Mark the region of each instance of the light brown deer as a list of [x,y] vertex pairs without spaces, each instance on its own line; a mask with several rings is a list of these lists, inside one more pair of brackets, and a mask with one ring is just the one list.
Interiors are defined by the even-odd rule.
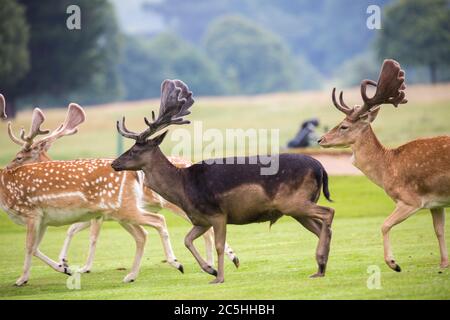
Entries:
[[[7,168],[0,171],[0,206],[10,217],[14,222],[27,226],[26,252],[23,275],[15,282],[19,286],[25,284],[29,277],[32,255],[36,256],[57,271],[65,273],[71,273],[67,265],[57,263],[42,253],[39,249],[39,245],[44,235],[47,226],[56,226],[94,219],[102,218],[117,220],[134,238],[136,242],[136,254],[131,271],[125,278],[124,282],[130,282],[135,280],[138,274],[146,238],[146,232],[141,225],[151,226],[158,230],[163,243],[168,263],[182,272],[182,266],[176,259],[172,249],[164,217],[160,215],[149,213],[142,209],[142,180],[138,173],[130,172],[117,173],[111,169],[111,160],[103,159],[91,159],[93,160],[51,161],[25,164],[18,166],[12,164]],[[38,108],[34,113],[30,132],[27,136],[23,130],[20,135],[24,142],[29,144],[37,135],[46,133],[40,128],[45,118]],[[76,127],[71,126],[76,122],[70,122],[67,127],[62,126],[50,135],[49,140],[54,139],[63,134],[70,134]],[[0,96],[0,114],[6,119],[4,97]],[[14,139],[20,142],[13,134]]]
[[[335,107],[346,115],[344,120],[320,139],[319,144],[323,147],[350,147],[353,152],[353,164],[363,172],[369,179],[382,188],[396,202],[396,208],[384,222],[381,229],[384,243],[384,258],[388,266],[398,272],[402,271],[394,258],[389,239],[389,233],[391,229],[421,209],[430,209],[433,220],[435,232],[439,242],[442,268],[448,267],[449,263],[444,233],[445,217],[444,207],[450,207],[450,136],[416,139],[397,148],[387,148],[380,143],[373,131],[370,124],[376,117],[382,104],[392,104],[396,107],[407,102],[405,98],[405,74],[398,62],[391,60],[385,60],[382,67],[378,81],[364,80],[361,84],[361,95],[364,102],[362,106],[349,107],[345,103],[341,91],[338,104],[333,88],[332,98]],[[366,89],[368,85],[376,86],[376,92],[372,98],[367,96]]]

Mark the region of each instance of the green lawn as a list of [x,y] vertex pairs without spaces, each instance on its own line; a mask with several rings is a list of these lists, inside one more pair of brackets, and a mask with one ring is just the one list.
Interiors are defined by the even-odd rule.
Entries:
[[[384,264],[380,226],[394,206],[383,192],[364,177],[331,177],[330,186],[336,212],[333,228],[333,237],[327,277],[309,280],[308,276],[316,271],[314,255],[317,239],[292,219],[283,218],[269,230],[269,224],[255,224],[244,226],[228,226],[228,242],[236,251],[241,261],[241,266],[237,271],[230,261],[226,262],[226,282],[221,285],[208,285],[212,277],[200,271],[193,258],[183,245],[183,238],[189,228],[188,224],[170,212],[166,213],[173,246],[179,260],[185,265],[185,275],[161,262],[163,255],[160,242],[155,231],[149,229],[149,239],[140,275],[135,283],[125,284],[121,282],[127,271],[117,269],[130,267],[134,253],[134,244],[130,236],[114,222],[106,223],[101,233],[96,261],[92,273],[81,276],[81,290],[69,290],[66,286],[67,276],[55,272],[34,258],[30,282],[22,288],[13,287],[13,283],[20,274],[23,260],[25,233],[24,229],[13,224],[3,212],[0,217],[0,299],[7,299],[421,299],[450,299],[450,278],[449,269],[440,273],[438,244],[434,234],[430,214],[424,210],[392,230],[392,242],[395,255],[403,270],[400,274],[393,272]],[[40,248],[48,255],[56,258],[65,236],[65,227],[49,229]],[[69,256],[71,265],[82,265],[87,252],[88,234],[85,230],[75,239]],[[369,290],[366,285],[368,275],[367,268],[372,265],[380,266],[382,290]],[[203,250],[203,241],[199,240],[196,245]],[[447,243],[450,238],[447,224]]]

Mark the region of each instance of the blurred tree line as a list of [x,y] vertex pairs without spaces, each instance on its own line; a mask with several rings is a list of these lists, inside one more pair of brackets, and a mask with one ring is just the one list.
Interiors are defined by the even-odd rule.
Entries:
[[[166,27],[159,33],[122,34],[114,11],[114,0],[0,0],[0,91],[6,96],[11,115],[17,105],[64,105],[71,99],[83,104],[103,103],[120,99],[135,100],[158,96],[160,82],[166,78],[182,78],[199,95],[253,94],[266,92],[299,90],[320,88],[326,81],[339,81],[342,86],[357,85],[362,78],[376,78],[380,62],[387,57],[397,58],[408,71],[408,82],[450,81],[449,55],[450,45],[450,0],[323,0],[319,1],[299,0],[232,0],[226,1],[142,0],[142,9],[150,15],[160,17]],[[371,30],[366,26],[367,6],[375,4],[383,8],[381,30]],[[68,30],[66,26],[67,7],[73,4],[81,7],[81,30]]]
[[[119,35],[113,6],[106,0],[47,0],[43,1],[27,0],[0,0],[0,91],[6,98],[8,115],[14,118],[17,100],[36,105],[41,103],[50,104],[67,103],[71,100],[76,100],[96,102],[110,101],[120,98],[120,81],[117,64],[119,57]],[[70,16],[66,12],[68,6],[74,4],[82,7],[82,30],[69,30],[66,25],[66,19]]]

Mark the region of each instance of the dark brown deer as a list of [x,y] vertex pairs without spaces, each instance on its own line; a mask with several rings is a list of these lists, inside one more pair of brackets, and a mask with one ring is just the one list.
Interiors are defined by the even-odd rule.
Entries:
[[[257,156],[238,159],[221,159],[223,164],[218,161],[210,161],[198,163],[186,168],[177,168],[169,162],[159,147],[165,136],[167,131],[150,140],[150,136],[173,124],[179,125],[189,123],[184,117],[190,113],[189,108],[195,103],[187,86],[181,80],[165,80],[161,87],[161,104],[158,118],[152,113],[153,121],[145,120],[148,128],[140,134],[128,130],[125,126],[125,118],[117,124],[118,131],[125,137],[135,140],[135,145],[112,163],[114,170],[143,170],[145,174],[145,184],[166,199],[183,209],[188,215],[194,226],[185,238],[185,245],[191,252],[203,270],[217,278],[211,283],[220,283],[224,281],[224,246],[226,238],[226,224],[240,225],[268,221],[273,224],[283,215],[291,216],[312,232],[319,237],[316,255],[319,270],[312,277],[324,276],[328,258],[331,238],[331,226],[334,215],[333,209],[316,204],[322,187],[326,198],[329,199],[328,178],[326,171],[319,162],[312,158],[304,155],[283,154],[279,155],[279,169],[274,175],[261,175],[263,165]],[[213,226],[218,260],[218,273],[203,260],[192,242]]]
[[[353,164],[358,168],[371,180],[386,192],[396,204],[396,208],[384,222],[381,229],[384,243],[384,258],[388,266],[394,270],[400,272],[401,268],[396,262],[392,253],[389,238],[390,229],[405,220],[421,209],[430,209],[440,248],[441,260],[441,267],[448,267],[448,255],[444,236],[445,214],[444,208],[450,206],[450,136],[441,136],[414,140],[399,147],[391,149],[384,146],[379,142],[372,129],[370,124],[376,117],[382,104],[392,104],[396,107],[407,102],[405,98],[405,74],[398,62],[391,60],[385,60],[382,67],[378,81],[364,80],[361,84],[361,95],[364,102],[362,106],[348,107],[345,103],[341,91],[338,104],[333,88],[332,98],[335,107],[346,115],[345,119],[322,137],[319,142],[322,147],[350,147],[353,152]],[[366,94],[367,85],[376,86],[376,92],[371,99]]]

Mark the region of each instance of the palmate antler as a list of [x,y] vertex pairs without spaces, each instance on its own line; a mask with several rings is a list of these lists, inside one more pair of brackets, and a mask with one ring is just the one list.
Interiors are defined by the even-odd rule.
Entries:
[[35,141],[35,138],[39,135],[44,135],[49,133],[49,130],[41,130],[40,127],[45,120],[45,114],[38,108],[34,108],[32,118],[31,127],[28,135],[27,136],[23,127],[20,132],[20,139],[14,135],[11,122],[8,123],[8,133],[12,141],[21,146],[23,150],[28,150],[37,144],[44,142],[48,144],[47,148],[49,148],[54,141],[64,136],[68,136],[77,133],[77,127],[85,121],[85,114],[82,108],[78,104],[72,103],[68,106],[68,111],[64,123],[50,134],[40,140]]
[[123,136],[137,141],[138,142],[144,142],[152,135],[173,124],[176,125],[187,124],[191,122],[188,120],[184,120],[183,117],[190,114],[189,108],[193,105],[194,101],[192,97],[192,93],[186,84],[180,80],[165,80],[161,86],[161,101],[158,118],[155,119],[155,113],[152,111],[152,123],[147,118],[143,118],[148,127],[146,130],[140,133],[136,133],[128,130],[125,124],[125,117],[123,117],[122,121],[117,123],[118,132]]
[[41,130],[41,126],[45,120],[45,116],[39,108],[34,108],[32,118],[30,129],[28,135],[26,135],[24,128],[21,128],[20,133],[20,139],[15,136],[13,132],[11,122],[8,122],[8,133],[12,141],[21,146],[25,150],[29,150],[33,144],[35,138],[39,135],[44,135],[49,133],[49,130]]
[[[361,83],[361,94],[364,104],[361,106],[350,107],[346,105],[343,99],[343,93],[341,90],[339,97],[339,104],[336,100],[335,94],[336,90],[334,87],[332,94],[332,99],[334,104],[337,109],[346,114],[348,119],[353,121],[365,116],[366,114],[382,104],[392,104],[396,107],[400,104],[405,104],[407,101],[404,90],[406,89],[405,80],[405,72],[401,69],[400,65],[397,61],[390,59],[384,60],[377,83],[371,80],[363,80]],[[372,98],[368,97],[366,92],[368,84],[376,87],[376,92]]]
[[45,142],[47,144],[47,148],[49,148],[53,142],[60,138],[64,136],[68,136],[76,134],[78,131],[78,126],[84,122],[86,118],[85,112],[82,107],[75,103],[70,103],[68,109],[64,123],[62,124],[55,130],[50,134],[35,143],[41,143]]

